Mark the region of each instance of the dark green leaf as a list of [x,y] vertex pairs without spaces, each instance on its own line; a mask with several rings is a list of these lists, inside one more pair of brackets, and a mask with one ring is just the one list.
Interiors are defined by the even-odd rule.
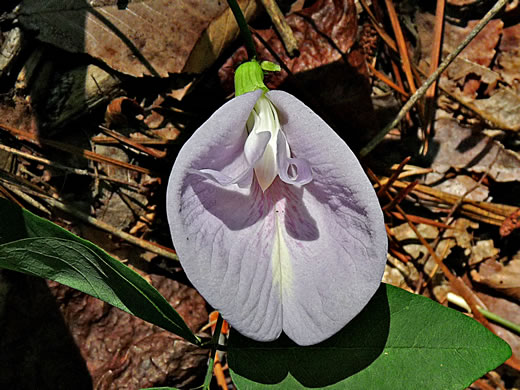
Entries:
[[239,390],[324,388],[331,389],[414,389],[464,389],[476,379],[504,362],[512,354],[509,345],[472,319],[454,310],[442,306],[424,297],[412,294],[392,286],[383,284],[365,309],[350,323],[337,334],[324,342],[310,347],[299,347],[284,336],[275,342],[267,343],[254,342],[234,332],[230,335],[228,355],[232,378]]
[[152,388],[148,388],[144,389],[144,388],[140,390],[178,390],[177,388],[167,387],[154,387]]
[[199,340],[191,331],[182,318],[158,291],[139,275],[92,243],[77,236],[50,222],[16,206],[0,198],[0,212],[6,222],[0,225],[0,267],[54,280],[100,299],[118,308],[163,328],[186,339],[192,343],[199,344]]

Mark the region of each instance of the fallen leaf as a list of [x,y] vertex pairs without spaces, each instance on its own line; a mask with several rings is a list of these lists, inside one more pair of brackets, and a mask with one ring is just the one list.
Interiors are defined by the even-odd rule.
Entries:
[[[19,15],[20,24],[26,29],[38,32],[38,39],[74,53],[87,53],[101,60],[117,71],[138,77],[145,75],[167,77],[169,73],[179,73],[185,71],[186,63],[191,63],[189,71],[201,71],[212,63],[231,39],[235,37],[237,30],[236,23],[233,25],[229,17],[220,18],[228,8],[226,2],[210,0],[179,0],[175,1],[161,0],[130,1],[124,9],[119,8],[116,0],[95,1],[71,0],[42,1],[38,0],[24,0]],[[253,0],[241,0],[242,8],[248,9],[248,17],[257,9]],[[211,42],[217,36],[219,42]],[[204,60],[206,53],[211,55]],[[227,34],[220,34],[225,30]]]
[[453,178],[448,179],[439,184],[434,187],[435,188],[453,195],[460,196],[466,195],[467,191],[472,190],[465,198],[469,200],[480,201],[485,201],[489,195],[489,191],[487,187],[481,184],[477,185],[478,184],[475,180],[468,176],[464,175],[459,175]]
[[428,156],[431,160],[431,167],[437,172],[444,172],[450,167],[478,173],[486,172],[490,177],[499,182],[520,181],[520,156],[506,149],[500,143],[480,132],[459,125],[457,121],[443,117],[436,120],[435,131]]
[[515,258],[505,265],[493,259],[489,259],[480,265],[478,273],[474,272],[472,274],[474,280],[496,290],[500,291],[505,294],[518,300],[520,300],[520,258]]
[[[496,48],[501,36],[504,23],[498,19],[493,19],[484,28],[469,44],[462,52],[459,58],[464,58],[472,62],[488,68],[496,54]],[[435,19],[434,14],[417,12],[415,16],[420,41],[421,59],[429,59],[433,36],[432,32],[434,28]],[[461,27],[448,23],[445,24],[443,43],[443,56],[453,51],[467,36],[479,21],[469,21],[465,27]]]
[[474,265],[481,262],[486,259],[492,258],[496,256],[500,253],[499,249],[495,248],[493,240],[489,239],[490,240],[481,240],[476,243],[471,249],[471,255],[469,265]]
[[[486,306],[487,309],[505,319],[517,324],[520,324],[520,314],[519,305],[516,303],[503,298],[495,297],[491,295],[480,292],[477,292],[478,296]],[[491,323],[492,328],[495,333],[498,336],[504,339],[511,347],[513,351],[513,356],[520,357],[520,336],[512,331],[496,324]]]
[[[500,129],[515,131],[520,131],[520,95],[518,89],[518,84],[520,64],[518,60],[520,51],[518,47],[519,42],[520,25],[503,29],[504,22],[497,19],[491,21],[474,39],[440,78],[440,86],[451,94],[484,119]],[[418,25],[420,55],[423,63],[421,68],[426,68],[429,60],[434,16],[427,13],[416,13],[416,21]],[[443,43],[443,51],[444,55],[454,50],[457,45],[466,37],[477,22],[472,21],[464,28],[447,23]],[[489,69],[496,55],[497,65],[493,69]],[[509,86],[497,81],[509,81]]]
[[499,52],[497,58],[495,69],[509,85],[518,87],[520,79],[520,24],[515,25],[504,28],[499,47]]
[[487,99],[476,99],[471,107],[483,118],[489,121],[499,128],[504,130],[519,131],[520,129],[520,96],[514,91],[512,89],[503,87]]
[[128,126],[128,124],[131,120],[135,120],[135,117],[139,114],[143,114],[143,109],[136,100],[126,97],[119,97],[112,100],[108,106],[105,112],[105,122],[108,128],[113,126],[111,125],[120,126]]

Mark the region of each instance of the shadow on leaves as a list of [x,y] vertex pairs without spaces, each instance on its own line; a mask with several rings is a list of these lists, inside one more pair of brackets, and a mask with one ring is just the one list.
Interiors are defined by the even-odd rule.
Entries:
[[390,313],[386,287],[382,283],[375,295],[359,315],[334,336],[323,342],[312,346],[302,347],[297,345],[284,335],[274,342],[265,343],[253,341],[232,330],[229,341],[228,356],[230,368],[237,374],[245,378],[260,384],[270,385],[282,382],[286,377],[291,376],[303,386],[312,388],[328,386],[343,380],[353,375],[367,367],[381,355],[388,339],[390,320]]

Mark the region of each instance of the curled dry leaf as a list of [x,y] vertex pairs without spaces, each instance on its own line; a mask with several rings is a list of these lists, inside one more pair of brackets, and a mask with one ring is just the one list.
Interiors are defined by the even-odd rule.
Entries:
[[[170,73],[179,73],[185,71],[200,71],[211,65],[223,49],[235,36],[238,31],[236,24],[230,17],[226,2],[210,0],[157,0],[129,1],[125,9],[118,8],[116,0],[99,1],[67,0],[42,1],[38,0],[27,0],[23,2],[19,18],[21,24],[26,29],[37,32],[38,39],[74,53],[87,53],[105,62],[112,68],[120,72],[135,76],[152,75],[166,77]],[[256,2],[252,0],[241,0],[241,7],[247,11],[246,16],[251,17],[256,11]]]
[[[475,112],[481,117],[501,129],[515,131],[520,130],[520,96],[517,89],[517,81],[520,77],[518,54],[520,24],[503,29],[504,23],[497,19],[490,22],[484,29],[468,46],[440,78],[440,86]],[[420,54],[422,61],[429,62],[429,52],[432,42],[431,32],[434,22],[434,16],[426,13],[416,13],[416,20],[418,25]],[[477,21],[472,21],[464,28],[446,24],[443,48],[445,55],[454,49],[473,28]],[[495,56],[497,65],[490,69]],[[498,84],[500,80],[506,81],[510,85]],[[426,67],[423,62],[422,67]]]
[[478,273],[473,272],[472,275],[475,281],[486,285],[491,288],[498,290],[511,297],[520,300],[520,258],[515,258],[505,265],[493,259],[490,259],[481,264]]
[[126,97],[117,97],[119,98],[113,99],[107,107],[105,114],[105,121],[108,127],[111,127],[111,125],[118,125],[127,126],[129,121],[133,120],[139,114],[143,114],[143,109],[136,100]]

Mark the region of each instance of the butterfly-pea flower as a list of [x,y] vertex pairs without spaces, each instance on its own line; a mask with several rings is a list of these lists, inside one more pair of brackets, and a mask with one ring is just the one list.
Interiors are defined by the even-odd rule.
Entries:
[[188,140],[179,153],[172,170],[167,191],[167,214],[174,244],[187,277],[208,302],[240,333],[258,341],[270,341],[279,337],[282,331],[298,345],[311,345],[325,340],[340,330],[360,312],[379,287],[386,262],[387,242],[382,213],[375,193],[356,157],[342,139],[317,115],[294,96],[282,91],[268,91],[263,82],[263,75],[259,64],[253,61],[238,67],[236,77],[237,96],[218,109]]

